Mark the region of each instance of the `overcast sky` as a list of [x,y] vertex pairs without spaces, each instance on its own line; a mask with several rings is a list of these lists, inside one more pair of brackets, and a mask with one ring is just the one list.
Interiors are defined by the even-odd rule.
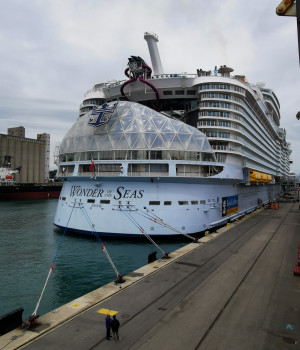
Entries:
[[226,65],[234,68],[235,74],[245,75],[250,83],[264,82],[265,86],[274,90],[281,104],[281,126],[287,130],[288,140],[292,145],[293,172],[300,173],[300,121],[296,121],[296,114],[300,109],[300,82],[296,17],[280,17],[274,12],[281,0],[109,0],[0,0],[0,133],[7,133],[7,128],[23,125],[26,130],[26,137],[36,138],[36,134],[46,132],[51,134],[51,168],[56,169],[53,165],[53,152],[56,143],[61,141],[64,135],[76,120],[83,94],[97,83],[113,79],[125,79],[124,71],[130,55],[139,55],[151,66],[147,45],[143,37],[145,31],[154,32],[159,36],[158,46],[165,73],[195,73],[197,68],[213,70],[215,66]]

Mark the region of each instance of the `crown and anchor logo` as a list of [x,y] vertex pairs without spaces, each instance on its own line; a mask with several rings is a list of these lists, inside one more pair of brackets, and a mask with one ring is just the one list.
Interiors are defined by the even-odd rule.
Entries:
[[118,104],[118,102],[116,102],[112,104],[105,103],[101,106],[94,108],[91,114],[91,116],[89,120],[88,125],[96,127],[103,125],[108,123],[110,119]]

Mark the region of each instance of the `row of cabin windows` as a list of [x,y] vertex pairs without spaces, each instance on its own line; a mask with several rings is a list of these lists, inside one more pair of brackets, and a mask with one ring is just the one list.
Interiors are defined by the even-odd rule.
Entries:
[[245,90],[237,86],[231,86],[227,84],[215,84],[211,83],[213,84],[204,84],[200,85],[199,90],[219,89],[222,90],[230,90],[239,92],[245,94]]
[[206,98],[212,98],[225,99],[229,99],[233,101],[235,101],[242,104],[243,103],[242,99],[238,98],[234,96],[228,95],[230,94],[213,93],[204,93],[201,95],[201,99]]
[[[192,200],[191,203],[191,205],[198,205],[200,201],[200,204],[204,204],[206,203],[205,200],[199,200],[201,201],[196,200]],[[149,205],[156,206],[156,205],[160,205],[162,203],[159,201],[149,201]],[[187,201],[178,201],[178,204],[181,205],[187,205],[190,203]],[[110,204],[110,200],[100,200],[100,204]],[[164,201],[163,204],[167,206],[172,205],[172,201]],[[94,203],[96,202],[95,199],[87,199],[87,203]],[[65,201],[66,199],[66,197],[61,197],[61,200]]]
[[88,100],[84,100],[82,104],[83,106],[88,105],[100,105],[104,103],[104,100],[102,99],[86,99]]
[[[175,90],[175,95],[196,95],[196,90]],[[173,95],[173,91],[171,90],[166,90],[162,92],[164,96],[169,96]]]
[[[200,204],[204,204],[206,203],[205,200],[199,200],[201,201],[196,200],[192,200],[191,203],[191,205],[198,205],[200,202]],[[159,201],[149,201],[149,205],[159,205],[162,203]],[[190,203],[187,201],[178,201],[178,204],[181,205],[187,205]],[[172,205],[172,201],[164,201],[163,204],[166,205]]]
[[93,160],[156,160],[192,160],[213,161],[213,155],[208,152],[187,151],[169,150],[171,151],[152,150],[154,151],[142,150],[116,150],[114,151],[101,151],[81,152],[61,154],[59,156],[59,162],[78,161],[87,161],[93,158]]
[[226,138],[230,138],[230,133],[228,132],[220,132],[210,131],[206,131],[205,133],[207,137],[215,137]]
[[200,84],[199,90],[216,89],[221,89],[230,90],[230,85],[226,84],[202,84],[201,86]]
[[223,117],[230,118],[230,114],[229,112],[217,111],[201,111],[200,114],[200,116],[218,116]]
[[212,108],[222,108],[231,109],[237,111],[242,114],[244,114],[244,110],[238,106],[227,103],[213,102],[203,102],[201,103],[200,104],[200,108],[207,108],[205,107]]
[[[158,164],[136,163],[133,164],[129,163],[128,166],[127,176],[168,176],[169,172],[169,164],[165,164],[159,163]],[[176,176],[201,176],[214,175],[222,171],[224,169],[219,166],[215,166],[192,164],[176,164]],[[122,164],[94,164],[93,166],[90,164],[79,164],[79,174],[85,175],[87,173],[91,173],[97,175],[113,176],[117,176],[123,173],[123,168]],[[73,174],[74,170],[74,165],[61,165],[59,168],[59,176],[69,176]],[[214,137],[214,132],[207,132],[208,136]],[[219,132],[219,137],[226,137],[222,134],[227,134]],[[228,137],[231,135],[228,132]]]
[[[100,204],[110,204],[110,200],[100,200]],[[95,199],[87,199],[87,203],[95,203]],[[61,200],[64,201],[66,200],[66,197],[60,197]]]
[[233,124],[231,122],[216,120],[210,120],[206,121],[199,121],[199,125],[202,126],[216,126],[229,127],[233,127]]

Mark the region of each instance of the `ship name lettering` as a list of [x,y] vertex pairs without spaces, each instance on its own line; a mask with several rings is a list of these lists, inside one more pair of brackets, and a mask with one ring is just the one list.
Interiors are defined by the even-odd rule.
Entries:
[[126,189],[122,186],[121,186],[117,188],[117,193],[114,197],[114,199],[119,200],[117,199],[126,198],[142,198],[144,190],[124,190]]
[[102,195],[104,191],[103,189],[87,189],[83,188],[80,186],[72,186],[70,192],[70,197],[78,196],[93,197],[102,197]]

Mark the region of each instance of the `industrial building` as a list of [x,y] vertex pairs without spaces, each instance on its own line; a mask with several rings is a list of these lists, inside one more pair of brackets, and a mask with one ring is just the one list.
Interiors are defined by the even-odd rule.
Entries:
[[40,183],[49,181],[50,144],[50,134],[45,133],[37,134],[37,139],[25,138],[25,129],[22,125],[18,127],[8,128],[7,134],[0,134],[0,167],[9,167],[13,169],[20,168],[19,174],[15,174],[15,181],[19,183]]

